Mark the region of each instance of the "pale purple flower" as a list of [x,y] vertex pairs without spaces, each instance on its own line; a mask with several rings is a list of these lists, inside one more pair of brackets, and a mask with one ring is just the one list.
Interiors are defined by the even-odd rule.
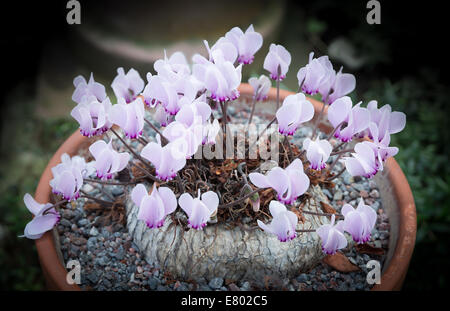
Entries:
[[186,162],[186,158],[185,154],[179,151],[174,143],[170,143],[162,147],[161,144],[161,140],[159,135],[156,135],[157,143],[153,142],[148,143],[141,151],[141,156],[146,159],[150,161],[155,168],[156,174],[158,178],[164,181],[172,180],[176,176],[177,172],[185,166]]
[[331,76],[330,83],[324,83],[325,86],[320,88],[319,92],[321,93],[324,102],[330,105],[334,103],[338,99],[352,92],[355,88],[356,84],[356,80],[354,75],[346,73],[342,73],[342,66],[340,70],[337,74]]
[[217,57],[217,53],[214,52],[219,51],[225,61],[229,62],[233,64],[234,64],[235,61],[238,55],[238,51],[231,41],[224,37],[222,37],[210,48],[207,40],[203,41],[208,53],[209,57],[209,61],[215,63],[218,61],[215,57]]
[[372,121],[369,126],[369,130],[372,134],[373,142],[363,142],[371,147],[374,152],[377,162],[377,167],[380,171],[383,170],[383,164],[385,160],[389,157],[394,156],[398,153],[398,147],[389,147],[390,141],[390,136],[389,132],[385,132],[383,139],[379,137],[378,129],[377,125]]
[[322,249],[325,254],[331,255],[335,254],[337,250],[347,247],[347,240],[343,232],[343,221],[339,221],[335,226],[335,217],[334,213],[331,217],[331,223],[329,224],[321,225],[316,231],[322,241]]
[[216,138],[219,133],[221,129],[221,127],[217,119],[213,119],[215,120],[212,122],[207,122],[203,127],[203,135],[202,144],[205,145],[205,144],[214,145],[216,142]]
[[237,99],[239,96],[238,87],[241,82],[242,74],[241,75],[242,64],[235,68],[232,62],[225,60],[225,59],[221,50],[216,50],[211,52],[214,57],[214,63],[208,61],[198,62],[193,65],[193,74],[195,78],[202,82],[209,93],[211,98],[217,102],[224,102]]
[[144,221],[149,228],[159,228],[163,226],[165,217],[175,211],[177,205],[177,201],[175,195],[171,189],[167,187],[161,187],[157,188],[155,184],[150,195],[149,195],[144,184],[138,184],[133,189],[131,193],[131,197],[133,201],[139,208],[137,219]]
[[360,102],[352,108],[352,101],[347,95],[336,100],[328,109],[328,119],[335,129],[336,128],[334,136],[344,142],[350,141],[353,137],[355,135],[365,130],[368,126],[370,122],[370,112],[365,108],[360,107]]
[[285,98],[282,105],[276,113],[276,117],[278,122],[279,132],[283,135],[287,136],[289,135],[293,135],[297,129],[299,125],[312,119],[314,115],[314,108],[311,102],[306,99],[305,95],[301,93],[290,95]]
[[114,79],[111,86],[118,100],[122,98],[128,103],[134,101],[139,94],[140,94],[144,87],[144,81],[136,70],[132,68],[125,74],[124,69],[121,67],[117,69],[118,75]]
[[172,144],[175,152],[184,154],[186,158],[190,158],[197,152],[198,148],[203,142],[203,133],[204,131],[202,123],[195,123],[191,126],[189,126],[180,121],[175,121],[171,123],[164,129],[163,134]]
[[[282,80],[286,77],[291,61],[291,55],[284,47],[280,45],[276,45],[272,43],[270,47],[269,51],[264,61],[264,66],[263,64],[264,69],[270,72],[271,79],[276,80]],[[280,75],[278,72],[280,69]]]
[[28,193],[24,197],[24,202],[29,211],[35,216],[26,226],[24,230],[24,235],[19,237],[25,237],[31,239],[39,239],[45,232],[50,230],[59,222],[60,218],[59,213],[53,208],[50,209],[44,214],[45,211],[53,205],[51,203],[41,204],[35,201],[33,197]]
[[[375,123],[377,127],[379,141],[385,137],[386,133],[390,134],[394,134],[399,132],[403,130],[406,124],[406,115],[402,112],[392,111],[391,106],[386,104],[382,107],[378,109],[377,106],[377,101],[373,100],[368,103],[367,109],[369,110],[371,117],[371,122]],[[372,139],[374,135],[369,129],[369,137]]]
[[175,85],[161,76],[155,75],[150,78],[148,83],[144,90],[143,94],[145,101],[145,103],[151,107],[156,107],[154,106],[160,104],[164,107],[165,111],[171,115],[175,115],[179,110],[178,101],[179,97],[176,90]]
[[154,117],[155,120],[160,123],[160,126],[164,127],[168,125],[173,120],[173,116],[166,112],[163,106],[159,105],[158,105],[155,110]]
[[261,34],[254,31],[253,25],[250,25],[244,33],[239,27],[233,27],[230,31],[226,33],[225,37],[234,45],[238,52],[238,62],[242,64],[248,64],[252,63],[254,59],[254,55],[262,46],[263,42],[263,38]]
[[363,198],[361,198],[359,204],[355,210],[350,204],[345,204],[342,208],[341,213],[344,215],[343,228],[345,231],[352,235],[353,240],[359,244],[365,243],[369,241],[371,237],[371,232],[375,225],[377,217],[376,212],[369,206],[364,204]]
[[253,87],[253,97],[256,101],[260,101],[264,100],[268,98],[268,94],[271,87],[271,83],[270,79],[266,76],[262,74],[259,78],[253,77],[248,80],[249,84]]
[[209,191],[202,194],[200,199],[200,189],[198,189],[198,198],[193,198],[190,194],[184,193],[180,196],[178,202],[180,206],[188,216],[188,226],[193,229],[200,230],[205,227],[207,222],[210,218],[217,210],[219,202],[219,198],[215,192]]
[[125,103],[124,99],[120,98],[118,104],[112,106],[110,113],[110,118],[113,123],[118,125],[124,132],[127,137],[132,139],[140,137],[142,134],[144,123],[144,116],[145,110],[144,105],[141,98],[137,98],[129,104]]
[[69,201],[76,200],[79,196],[79,192],[83,184],[83,178],[89,175],[93,169],[92,163],[86,163],[82,157],[76,156],[70,158],[68,154],[64,153],[61,157],[62,162],[51,169],[54,178],[49,183],[52,188],[53,193],[60,195],[65,199]]
[[101,102],[105,100],[107,96],[106,94],[105,87],[101,84],[95,81],[92,72],[90,76],[89,82],[86,82],[86,79],[80,75],[74,78],[73,83],[75,87],[75,90],[72,96],[72,100],[79,104],[87,98],[94,96],[97,100],[97,101]]
[[348,157],[344,159],[346,168],[350,175],[355,176],[363,176],[369,178],[373,177],[379,169],[379,165],[375,154],[373,150],[368,142],[362,142],[356,144],[354,149],[356,153],[352,153],[352,157]]
[[335,72],[330,61],[329,62],[328,56],[324,56],[317,58],[313,58],[314,54],[312,51],[309,56],[309,63],[304,67],[300,68],[297,74],[298,82],[301,87],[302,91],[308,94],[313,95],[319,92],[321,88],[326,88],[335,77]]
[[288,204],[293,204],[300,195],[304,194],[309,187],[310,183],[309,179],[303,170],[303,165],[300,159],[295,159],[289,166],[284,169],[280,167],[276,167],[270,170],[266,176],[260,173],[250,173],[249,176],[251,182],[256,186],[260,188],[265,188],[272,187],[277,193],[277,199],[283,203]]
[[108,144],[102,140],[98,140],[89,147],[89,150],[95,159],[95,166],[97,173],[97,177],[103,180],[112,178],[114,174],[123,170],[126,166],[130,158],[129,154],[125,152],[124,153],[120,153],[114,150],[112,146],[112,139]]
[[272,200],[269,205],[269,209],[271,214],[273,218],[269,225],[264,224],[261,220],[257,220],[258,226],[265,231],[272,234],[276,235],[281,242],[285,242],[289,241],[293,239],[297,236],[296,229],[298,222],[298,218],[296,214],[291,211],[288,211],[286,207],[278,201]]
[[93,96],[90,97],[85,97],[83,101],[73,108],[70,114],[80,125],[80,132],[85,136],[89,137],[102,134],[107,131],[108,131],[112,124],[109,117],[109,113],[112,106],[109,98],[105,98],[101,103]]
[[316,170],[320,170],[326,167],[326,162],[330,156],[332,149],[332,147],[328,140],[319,140],[318,136],[315,141],[313,141],[307,137],[303,143],[303,147],[306,151],[306,156],[310,164],[311,169]]
[[174,53],[168,58],[166,54],[166,51],[164,49],[164,59],[161,59],[157,60],[154,64],[154,69],[159,73],[163,71],[165,69],[167,69],[175,73],[191,74],[190,73],[190,69],[185,56],[181,51],[178,51]]
[[189,101],[182,105],[179,111],[175,116],[175,120],[182,123],[188,127],[193,126],[197,124],[203,124],[210,118],[211,114],[211,107],[205,102],[197,100],[189,104]]

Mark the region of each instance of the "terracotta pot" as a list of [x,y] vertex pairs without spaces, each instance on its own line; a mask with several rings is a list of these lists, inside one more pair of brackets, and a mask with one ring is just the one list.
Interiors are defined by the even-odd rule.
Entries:
[[[390,232],[389,249],[382,273],[381,284],[374,286],[372,290],[400,290],[406,275],[414,247],[416,235],[416,211],[412,193],[406,178],[398,164],[393,157],[386,161],[383,171],[378,173],[375,180],[379,188],[383,206],[388,215],[391,226]],[[49,290],[81,290],[77,285],[69,285],[66,281],[67,272],[59,248],[56,229],[46,232],[41,238],[35,241],[41,265]],[[60,157],[64,152],[74,156],[79,149],[88,144],[90,140],[76,131],[60,147],[51,159],[42,175],[35,193],[35,199],[41,203],[49,202],[51,197],[51,189],[48,182],[52,179],[51,168],[60,162]],[[250,85],[242,83],[239,89],[243,98],[250,98],[253,91]],[[317,115],[322,108],[322,104],[314,99],[310,99],[314,106]],[[332,129],[329,124],[323,123],[319,125],[324,132],[328,132]],[[269,94],[269,100],[276,100],[276,89],[272,88]],[[280,89],[280,100],[293,93]],[[263,103],[260,105],[269,105]]]

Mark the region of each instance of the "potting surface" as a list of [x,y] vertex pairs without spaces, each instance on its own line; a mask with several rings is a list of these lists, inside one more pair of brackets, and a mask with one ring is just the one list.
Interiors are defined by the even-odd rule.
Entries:
[[[377,221],[370,240],[365,247],[350,245],[340,252],[349,260],[344,260],[345,266],[336,266],[333,260],[325,260],[307,273],[302,273],[291,279],[268,278],[264,287],[257,286],[246,280],[225,280],[219,277],[194,281],[174,279],[170,274],[159,267],[152,266],[146,262],[127,230],[125,210],[119,207],[104,210],[84,199],[80,199],[62,209],[60,222],[57,228],[62,253],[65,263],[73,259],[81,262],[81,288],[87,290],[158,290],[162,291],[179,290],[316,290],[369,290],[372,286],[367,283],[366,278],[368,270],[366,266],[370,260],[378,260],[383,265],[389,242],[389,220],[383,209],[377,185],[374,181],[361,177],[352,177],[346,171],[335,181],[335,187],[331,189],[321,189],[328,198],[331,206],[339,213],[343,204],[348,203],[356,207],[361,197],[378,213]],[[126,195],[123,187],[112,185],[85,184],[82,189],[91,196],[98,196],[101,190],[107,194],[100,198],[107,200]],[[248,119],[249,109],[234,109],[237,105],[229,106],[228,112],[234,123],[244,122]],[[312,128],[304,126],[299,128],[291,141],[301,147],[304,137],[311,137]],[[125,147],[117,140],[113,138],[113,145],[120,151],[126,151]],[[263,122],[259,115],[254,115],[254,123]],[[154,132],[146,126],[147,136],[154,136]],[[333,170],[337,172],[342,169],[342,164],[338,163]],[[134,141],[130,144],[139,149],[143,147]],[[81,150],[80,154],[87,155],[86,150]],[[331,139],[333,145],[339,143]],[[320,137],[327,137],[322,132]]]

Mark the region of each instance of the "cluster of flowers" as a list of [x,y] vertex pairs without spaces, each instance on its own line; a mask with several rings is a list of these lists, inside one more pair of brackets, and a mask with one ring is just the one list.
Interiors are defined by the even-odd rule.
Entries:
[[[244,65],[252,63],[255,53],[262,47],[263,41],[261,34],[255,32],[252,25],[245,32],[237,27],[232,29],[211,46],[204,40],[208,56],[194,55],[190,66],[182,52],[177,52],[154,63],[155,75],[147,73],[147,85],[136,70],[130,69],[126,74],[123,68],[119,68],[111,86],[117,99],[117,104],[112,105],[103,85],[95,81],[91,74],[89,81],[80,75],[74,79],[75,90],[72,97],[77,104],[70,113],[79,124],[82,135],[89,137],[104,134],[116,124],[129,139],[137,139],[146,143],[139,156],[149,161],[155,169],[156,176],[159,180],[168,181],[174,178],[202,144],[216,144],[216,137],[221,128],[212,111],[220,106],[225,114],[224,104],[239,97],[238,87],[242,78],[241,72]],[[340,70],[336,72],[327,56],[316,58],[311,52],[308,64],[297,72],[300,92],[286,97],[276,114],[279,134],[286,136],[294,135],[300,125],[313,119],[314,107],[303,93],[311,95],[320,94],[325,105],[329,105],[328,119],[335,128],[333,134],[345,144],[354,138],[368,136],[373,140],[355,144],[353,156],[344,158],[346,168],[350,174],[371,177],[383,168],[383,161],[399,152],[397,148],[389,146],[391,134],[401,131],[405,125],[405,114],[393,111],[389,105],[377,109],[377,101],[371,101],[366,108],[360,107],[361,102],[354,106],[348,94],[355,89],[355,77]],[[177,199],[173,191],[167,187],[154,185],[150,195],[143,184],[139,184],[132,189],[131,198],[139,208],[138,218],[144,221],[150,229],[163,227],[165,217],[176,210],[178,204],[187,215],[189,227],[201,231],[216,212],[219,205],[218,195],[210,190],[194,198],[188,193],[184,193]],[[296,237],[297,216],[285,206],[292,204],[309,189],[310,181],[304,171],[302,161],[297,158],[287,168],[275,167],[265,175],[255,172],[249,174],[250,181],[258,188],[273,188],[277,194],[277,201],[270,202],[270,211],[273,217],[270,224],[257,223],[263,230],[276,235],[281,242],[289,241]],[[131,157],[127,152],[120,153],[114,149],[111,141],[98,140],[88,148],[95,160],[87,164],[82,158],[63,155],[62,162],[52,169],[54,178],[49,182],[54,193],[60,195],[67,201],[77,200],[84,180],[95,172],[98,179],[106,180],[111,178],[127,166]],[[342,210],[345,219],[336,223],[333,215],[331,224],[320,227],[317,231],[322,240],[324,252],[333,253],[347,244],[343,231],[350,233],[356,242],[362,243],[368,240],[376,219],[374,211],[361,200],[355,211],[348,203]],[[38,238],[46,231],[52,228],[59,219],[57,211],[50,205],[36,203],[28,193],[23,200],[35,217],[25,228],[25,237]],[[270,74],[271,79],[281,81],[286,77],[291,61],[291,55],[283,46],[271,44],[263,66]],[[303,145],[312,170],[324,169],[333,149],[328,139],[305,139]],[[154,118],[164,129],[156,135],[156,142],[141,140],[145,122],[156,130],[151,121],[145,119],[145,107],[154,108]],[[269,77],[262,76],[248,80],[254,91],[254,103],[267,99],[271,83]]]

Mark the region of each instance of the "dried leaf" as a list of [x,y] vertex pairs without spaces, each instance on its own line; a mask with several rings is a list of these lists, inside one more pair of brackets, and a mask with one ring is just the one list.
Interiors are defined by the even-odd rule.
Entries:
[[356,249],[359,253],[363,254],[378,255],[380,256],[384,254],[386,252],[381,248],[377,248],[366,243],[367,244],[358,244],[356,245]]
[[320,200],[320,204],[322,209],[324,213],[335,214],[336,214],[336,210],[330,205],[325,202],[321,201]]
[[336,270],[340,272],[346,273],[350,272],[359,271],[360,269],[359,267],[351,263],[347,257],[343,254],[339,252],[333,255],[327,255],[322,261]]

